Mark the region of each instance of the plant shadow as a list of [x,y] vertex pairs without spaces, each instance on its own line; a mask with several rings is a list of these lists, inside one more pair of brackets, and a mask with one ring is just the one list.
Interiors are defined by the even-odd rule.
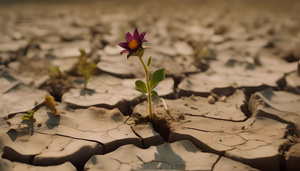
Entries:
[[142,170],[153,169],[153,168],[157,169],[170,170],[185,170],[186,166],[184,160],[177,154],[174,151],[169,143],[165,143],[167,144],[157,146],[156,149],[157,149],[157,153],[154,154],[154,161],[153,161],[150,163],[146,163],[142,165]]
[[28,120],[24,120],[20,123],[26,124],[27,126],[27,128],[26,128],[28,132],[28,134],[33,135],[34,131],[34,123],[37,121],[35,119],[32,119]]
[[28,120],[24,120],[20,123],[28,125],[26,126],[28,127],[24,127],[19,130],[21,131],[14,130],[16,129],[11,129],[6,133],[13,142],[17,139],[18,136],[28,135],[32,136],[34,132],[34,127],[35,119],[32,119]]
[[80,92],[80,96],[86,96],[87,95],[92,96],[95,92],[95,90],[88,89],[84,88],[82,88]]
[[13,142],[17,139],[18,135],[17,131],[15,129],[11,129],[6,133]]
[[60,122],[61,117],[60,116],[56,116],[50,112],[47,112],[47,113],[49,117],[49,118],[46,122],[46,124],[47,128],[52,129],[57,126]]
[[267,89],[263,91],[261,91],[261,93],[265,99],[266,98],[267,100],[271,100],[274,96],[275,97],[274,91],[270,88],[268,89]]

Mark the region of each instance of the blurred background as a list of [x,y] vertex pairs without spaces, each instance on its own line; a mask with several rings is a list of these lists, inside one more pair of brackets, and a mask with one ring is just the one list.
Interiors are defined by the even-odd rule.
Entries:
[[[277,1],[267,0],[262,1],[238,0],[219,1],[209,0],[167,0],[145,1],[136,0],[90,1],[76,1],[66,0],[62,1],[16,0],[1,0],[0,5],[0,66],[10,69],[23,78],[28,77],[37,80],[48,74],[49,67],[54,65],[59,66],[62,71],[70,70],[80,54],[78,49],[82,47],[96,64],[100,61],[121,58],[119,54],[122,48],[118,47],[117,43],[125,40],[125,34],[138,28],[140,32],[146,31],[147,44],[154,48],[146,55],[154,55],[158,58],[169,58],[164,61],[154,61],[154,67],[167,67],[167,74],[180,75],[184,73],[199,71],[205,71],[209,68],[210,60],[221,59],[230,60],[226,56],[232,58],[240,58],[253,66],[260,65],[259,58],[270,55],[276,58],[283,59],[288,62],[296,62],[300,57],[299,47],[300,31],[299,17],[300,5],[298,0]],[[113,72],[98,65],[100,71]],[[121,77],[135,77],[129,74]],[[174,62],[181,65],[172,64]]]

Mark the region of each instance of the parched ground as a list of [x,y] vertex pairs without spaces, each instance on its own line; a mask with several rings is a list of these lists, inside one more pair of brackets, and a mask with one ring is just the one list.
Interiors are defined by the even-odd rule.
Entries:
[[[0,5],[0,127],[0,170],[123,170],[229,170],[256,170],[289,171],[300,170],[300,20],[299,15],[300,3],[292,0],[283,2],[273,1],[210,1],[206,0],[166,1],[55,1],[42,3],[38,1],[21,2],[17,1],[3,1]],[[153,49],[147,49],[143,57],[145,61],[152,55],[152,72],[161,68],[166,68],[166,79],[155,89],[161,97],[153,106],[155,116],[153,121],[149,122],[146,96],[133,89],[136,79],[145,80],[142,66],[135,57],[127,58],[119,54],[122,49],[116,44],[125,40],[125,34],[134,30],[146,31],[147,44]],[[79,52],[80,48],[85,50],[90,61],[96,63],[96,69],[85,90],[83,78],[77,70]],[[47,92],[55,97],[58,109],[64,113],[56,117],[50,108],[45,106],[44,99]],[[34,120],[22,120],[22,116],[34,108]],[[61,73],[53,77],[49,70],[54,66],[58,66]]]

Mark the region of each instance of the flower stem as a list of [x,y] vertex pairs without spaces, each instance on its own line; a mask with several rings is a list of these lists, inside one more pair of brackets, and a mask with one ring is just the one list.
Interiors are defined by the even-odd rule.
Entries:
[[139,57],[139,58],[143,66],[145,74],[147,89],[148,93],[148,97],[149,113],[149,119],[152,120],[153,120],[152,105],[151,94],[150,83],[148,70],[144,62],[140,56]]

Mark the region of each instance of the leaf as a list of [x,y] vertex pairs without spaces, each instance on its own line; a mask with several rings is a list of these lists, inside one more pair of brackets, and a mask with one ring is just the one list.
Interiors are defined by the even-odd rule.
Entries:
[[147,69],[149,70],[151,66],[152,63],[151,56],[150,56],[147,63]]
[[158,96],[158,94],[155,90],[151,90],[151,95],[155,95]]
[[155,95],[152,95],[151,97],[152,101],[156,104],[158,104],[160,99],[159,96]]
[[79,49],[80,55],[78,58],[78,64],[80,65],[84,65],[87,59],[86,54],[84,49]]
[[29,120],[31,118],[27,115],[23,115],[22,118],[22,120]]
[[35,110],[31,110],[27,111],[28,114],[28,116],[33,118]]
[[80,73],[83,74],[84,73],[84,69],[80,64],[77,68]]
[[146,85],[143,81],[139,80],[138,79],[135,83],[136,87],[135,89],[143,93],[147,93],[148,92],[147,89]]
[[85,55],[86,55],[85,50],[81,48],[79,48],[79,52],[80,52],[82,56]]
[[34,114],[35,110],[28,110],[27,112],[28,114],[22,116],[22,120],[26,120],[35,119],[34,116]]
[[59,67],[60,66],[52,66],[49,71],[49,75],[51,78],[55,78],[61,76],[62,75],[60,70]]
[[160,82],[164,80],[165,78],[165,69],[161,69],[156,71],[152,74],[150,81],[150,86],[151,90],[155,88],[158,84]]
[[96,67],[96,64],[93,62],[91,62],[89,66],[89,68],[92,72]]

